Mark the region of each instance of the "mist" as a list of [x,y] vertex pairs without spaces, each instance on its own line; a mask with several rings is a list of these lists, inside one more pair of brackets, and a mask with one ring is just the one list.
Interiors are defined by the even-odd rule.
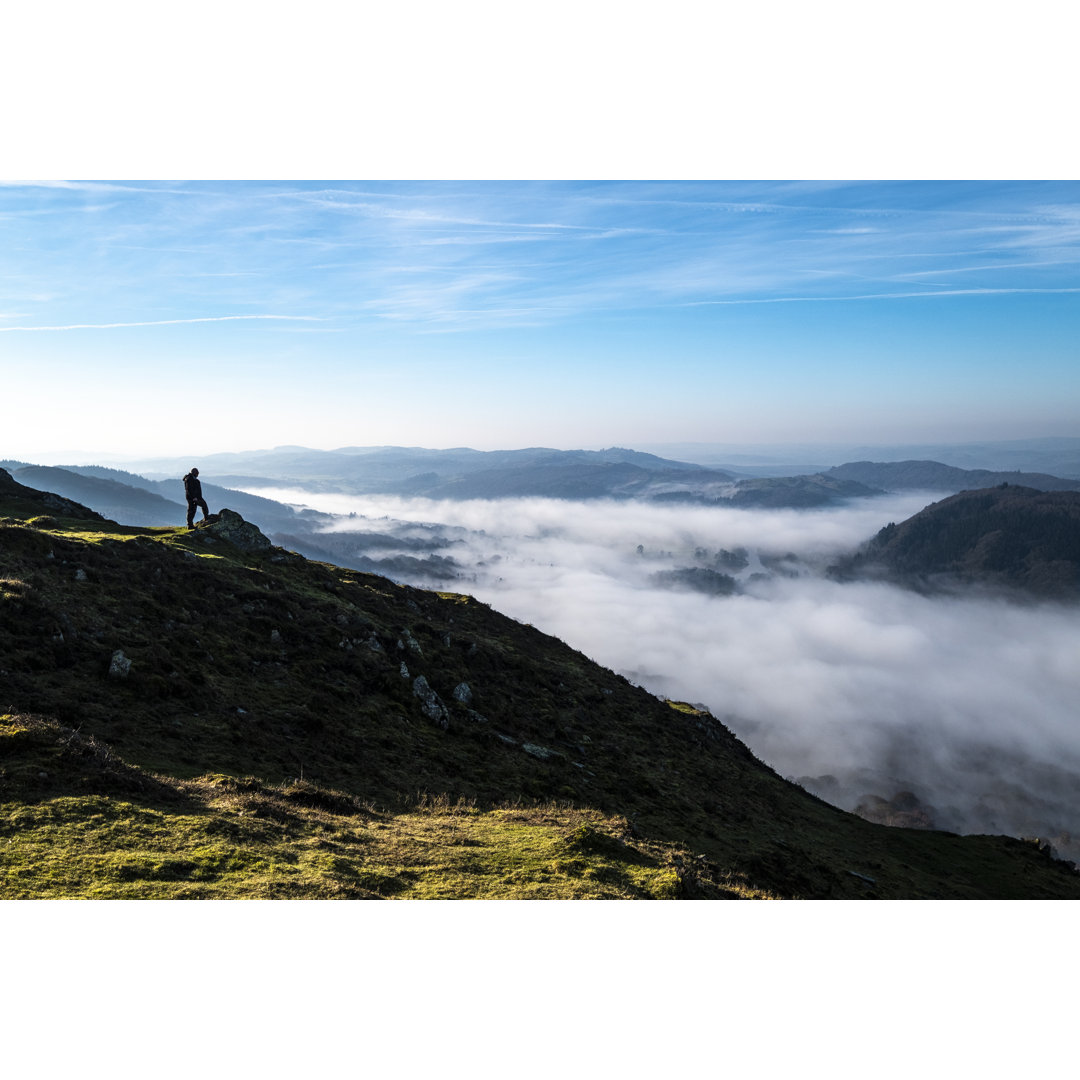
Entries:
[[[470,593],[520,621],[532,624],[659,695],[703,705],[735,731],[765,763],[837,805],[899,824],[919,823],[962,832],[998,832],[1049,837],[1059,853],[1077,859],[1080,828],[1080,609],[1051,604],[1020,604],[989,595],[927,597],[883,583],[834,583],[823,574],[832,559],[940,497],[923,493],[878,498],[822,510],[745,510],[623,502],[570,502],[542,499],[460,502],[327,495],[260,489],[263,495],[340,514],[357,514],[331,526],[336,533],[371,531],[406,538],[419,526],[435,524],[459,577],[439,586]],[[737,555],[724,566],[738,584],[734,596],[708,595],[664,578],[664,570],[715,566],[720,552]]]

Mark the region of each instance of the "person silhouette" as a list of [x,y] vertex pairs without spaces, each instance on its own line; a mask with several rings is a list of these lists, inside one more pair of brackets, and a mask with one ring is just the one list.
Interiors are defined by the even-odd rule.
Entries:
[[207,518],[209,513],[207,505],[203,498],[201,484],[199,478],[199,470],[193,467],[189,473],[183,477],[187,507],[187,527],[190,529],[194,528],[194,516],[196,508],[201,508],[204,522]]

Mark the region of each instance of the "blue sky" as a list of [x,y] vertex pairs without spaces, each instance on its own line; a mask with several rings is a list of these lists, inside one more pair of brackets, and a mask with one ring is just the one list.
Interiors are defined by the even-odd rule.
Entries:
[[387,444],[476,447],[641,445],[668,442],[919,442],[1080,435],[1080,184],[1061,182],[826,183],[818,182],[119,182],[18,182],[0,185],[0,359],[7,402],[2,456],[36,458],[78,450],[131,457],[299,444],[321,447]]

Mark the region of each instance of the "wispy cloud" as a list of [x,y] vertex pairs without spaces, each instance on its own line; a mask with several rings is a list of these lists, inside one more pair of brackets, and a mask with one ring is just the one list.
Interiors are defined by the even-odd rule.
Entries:
[[97,192],[116,192],[158,194],[173,194],[190,195],[197,194],[195,190],[158,187],[143,187],[131,185],[92,181],[38,180],[0,180],[0,187],[17,188],[46,188],[62,190]]
[[24,326],[0,327],[0,332],[8,332],[23,331],[27,332],[62,331],[93,329],[106,329],[172,325],[196,323],[209,323],[248,320],[319,321],[319,317],[264,314],[237,315],[128,322],[42,326]]
[[420,239],[416,242],[422,246],[479,246],[491,244],[505,244],[537,242],[547,239],[541,234],[511,234],[509,235],[490,235],[478,236],[474,235],[444,236],[424,239]]
[[687,302],[681,305],[686,307],[705,306],[806,302],[833,302],[879,300],[930,297],[975,296],[979,295],[1080,293],[1080,287],[1062,288],[1001,288],[941,289],[934,291],[883,293],[874,293],[855,295],[786,296],[696,301]]
[[1010,270],[1075,265],[1080,262],[1080,251],[1072,258],[1068,259],[1027,262],[1016,262],[994,263],[970,266],[950,267],[939,267],[931,270],[921,271],[903,272],[893,276],[899,278],[910,278],[943,274],[955,274],[1002,270]]
[[[7,330],[57,330],[199,322],[204,311],[299,310],[334,318],[334,325],[393,326],[396,333],[565,325],[594,317],[605,322],[649,310],[677,322],[679,307],[955,298],[1073,292],[1080,253],[1079,216],[1068,185],[918,185],[858,183],[431,183],[282,183],[118,182],[61,180],[13,182],[0,190],[0,272],[41,294],[48,288],[78,308],[45,303],[19,318],[30,325]],[[89,206],[101,213],[18,220],[44,210],[59,216]],[[123,312],[129,323],[94,322],[102,312]],[[0,302],[21,309],[30,300],[8,293]],[[405,289],[399,267],[419,265]],[[193,196],[180,200],[153,197],[171,192]],[[162,311],[179,316],[176,320],[149,319]]]
[[308,203],[336,210],[358,210],[383,218],[406,221],[421,224],[442,224],[474,226],[478,227],[550,230],[576,230],[587,231],[592,227],[554,222],[531,222],[503,221],[446,214],[423,210],[396,209],[368,202],[351,202],[323,199],[309,199]]

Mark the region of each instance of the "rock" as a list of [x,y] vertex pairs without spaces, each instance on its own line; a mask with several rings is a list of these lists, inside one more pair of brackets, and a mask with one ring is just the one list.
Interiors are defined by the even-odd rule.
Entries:
[[399,640],[399,648],[406,646],[412,651],[423,657],[422,648],[410,631],[406,628],[401,631],[401,640]]
[[453,698],[464,705],[470,705],[473,699],[473,695],[470,686],[465,682],[460,682],[454,689],[452,693]]
[[436,692],[431,688],[424,676],[418,676],[413,684],[413,692],[420,699],[423,713],[443,730],[447,730],[449,726],[449,715],[448,711]]
[[282,638],[280,632],[276,629],[271,629],[270,640],[271,644],[278,645],[282,645]]
[[81,569],[76,570],[74,577],[76,581],[80,582],[84,582],[88,580],[85,570]]
[[374,652],[382,652],[383,648],[374,631],[372,631],[369,636],[366,643],[369,649]]
[[410,677],[409,671],[406,664],[403,662],[401,662],[400,667],[400,673],[403,679],[409,679]]
[[526,743],[522,743],[522,749],[527,753],[542,760],[546,760],[554,757],[561,756],[559,752],[551,749],[534,744]]
[[131,670],[132,662],[121,650],[117,650],[112,655],[108,672],[108,677],[122,679],[127,678]]
[[211,536],[225,540],[242,550],[249,551],[269,550],[272,546],[271,541],[254,525],[244,520],[240,514],[228,509],[222,509],[219,513],[211,515],[204,521],[196,525],[197,532],[210,534]]

